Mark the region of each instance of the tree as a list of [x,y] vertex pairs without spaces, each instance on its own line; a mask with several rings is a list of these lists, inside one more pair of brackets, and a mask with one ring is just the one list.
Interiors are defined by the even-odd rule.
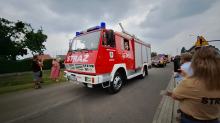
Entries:
[[151,52],[151,57],[153,57],[157,56],[157,53],[155,52]]
[[21,55],[19,56],[27,55],[27,50],[29,49],[32,53],[33,55],[33,52],[42,52],[45,48],[46,47],[42,44],[46,41],[47,37],[44,33],[43,35],[42,29],[39,30],[35,33],[33,29],[30,24],[25,23],[21,21],[13,22],[3,18],[0,18],[0,60],[16,60],[17,56]]
[[43,53],[43,52],[46,48],[45,49],[45,45],[42,44],[46,41],[47,37],[45,34],[44,35],[42,29],[39,30],[35,33],[32,29],[32,31],[27,33],[25,37],[25,43],[27,47],[27,48],[31,50],[32,55],[34,55],[34,53]]
[[181,53],[185,53],[186,51],[185,47],[182,47],[181,52]]

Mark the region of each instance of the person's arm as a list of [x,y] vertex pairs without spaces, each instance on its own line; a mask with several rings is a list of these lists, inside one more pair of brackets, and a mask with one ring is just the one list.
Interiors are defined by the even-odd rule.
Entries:
[[44,59],[42,57],[41,61],[42,67],[43,65]]
[[42,67],[43,66],[41,62],[39,61],[37,61],[37,65],[40,67]]
[[193,98],[195,98],[197,94],[198,90],[196,86],[196,85],[193,84],[193,81],[196,81],[191,78],[184,78],[186,79],[182,80],[180,84],[179,83],[175,89],[174,87],[174,90],[172,92],[172,97],[177,98],[179,100]]
[[52,67],[54,67],[56,63],[55,62],[53,59],[52,63]]
[[181,101],[182,99],[179,98],[174,95],[172,91],[168,91],[167,90],[166,95],[169,96],[175,100]]
[[41,62],[38,62],[40,67],[43,67],[43,61],[39,61]]

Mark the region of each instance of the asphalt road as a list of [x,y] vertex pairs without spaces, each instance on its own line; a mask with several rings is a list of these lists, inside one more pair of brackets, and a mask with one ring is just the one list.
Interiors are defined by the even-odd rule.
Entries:
[[160,91],[161,90],[165,89],[171,77],[172,72],[173,68],[171,63],[164,68],[153,68],[149,70],[149,75],[144,79],[140,79],[136,78],[128,81],[126,85],[122,89],[119,93],[112,95],[108,94],[104,89],[89,89],[82,86],[84,85],[74,85],[71,83],[63,83],[51,85],[38,90],[28,90],[0,95],[0,123],[50,123],[54,122],[59,123],[151,123],[153,119],[154,114],[161,100],[162,96],[159,95]]

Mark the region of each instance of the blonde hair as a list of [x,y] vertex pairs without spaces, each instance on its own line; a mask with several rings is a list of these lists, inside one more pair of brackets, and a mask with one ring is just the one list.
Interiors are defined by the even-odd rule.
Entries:
[[220,56],[216,49],[215,49],[211,47],[203,47],[199,49],[198,49],[195,53],[193,57],[191,67],[192,65],[193,72],[193,76],[191,77],[194,77],[201,81],[202,82],[204,82],[205,86],[208,90],[220,90]]

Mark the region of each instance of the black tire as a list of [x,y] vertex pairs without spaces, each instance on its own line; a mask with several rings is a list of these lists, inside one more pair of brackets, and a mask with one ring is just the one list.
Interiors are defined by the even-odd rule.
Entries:
[[87,83],[83,83],[84,86],[87,87]]
[[108,91],[110,94],[114,94],[120,91],[122,87],[123,83],[123,79],[121,75],[117,72],[116,72],[114,76],[114,78],[112,82],[110,82],[110,87],[108,87]]
[[144,79],[148,74],[148,70],[146,66],[144,68],[143,75],[142,73],[139,77],[142,79]]
[[148,68],[146,68],[145,71],[146,76],[148,76]]

